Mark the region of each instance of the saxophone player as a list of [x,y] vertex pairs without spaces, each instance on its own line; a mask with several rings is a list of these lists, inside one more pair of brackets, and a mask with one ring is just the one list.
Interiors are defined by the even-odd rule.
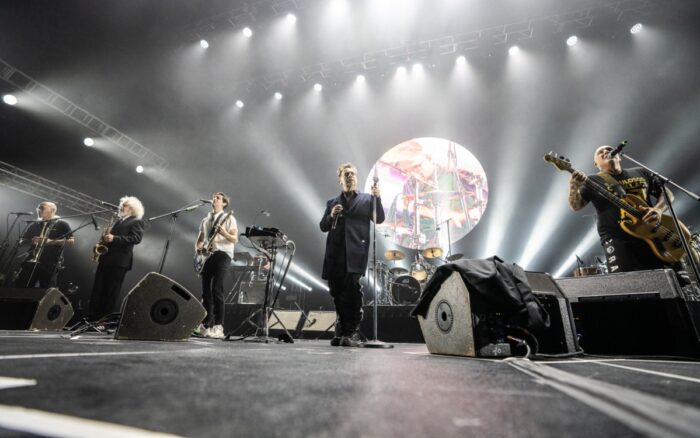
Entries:
[[90,320],[97,320],[115,311],[116,304],[121,292],[122,284],[127,272],[132,269],[133,259],[133,247],[141,242],[144,229],[144,223],[142,219],[144,212],[144,208],[140,200],[132,196],[125,196],[120,199],[118,210],[118,220],[103,234],[100,244],[106,245],[106,251],[99,256],[90,301]]
[[18,276],[14,282],[14,287],[35,287],[38,282],[40,288],[55,287],[57,282],[57,269],[62,260],[63,248],[65,244],[72,245],[74,241],[70,225],[57,215],[57,207],[55,203],[48,201],[43,201],[36,208],[37,220],[28,227],[22,238],[22,242],[32,243],[28,253],[22,264]]

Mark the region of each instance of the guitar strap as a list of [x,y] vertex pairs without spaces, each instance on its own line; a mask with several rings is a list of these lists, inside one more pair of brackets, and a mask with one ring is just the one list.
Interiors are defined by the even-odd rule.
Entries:
[[625,190],[621,184],[607,172],[599,172],[597,175],[603,179],[606,184],[606,188],[617,196],[621,198],[627,194]]

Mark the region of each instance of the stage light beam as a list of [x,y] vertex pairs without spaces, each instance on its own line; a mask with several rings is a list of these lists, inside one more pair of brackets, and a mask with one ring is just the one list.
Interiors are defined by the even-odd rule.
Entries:
[[573,46],[577,44],[578,42],[578,37],[574,35],[575,36],[571,36],[567,39],[566,44],[569,46]]
[[281,100],[283,97],[282,93],[278,92],[275,92],[274,94],[274,98],[277,100]]
[[294,14],[290,13],[288,13],[285,18],[286,22],[289,24],[295,24],[297,20],[297,18]]
[[94,145],[94,139],[90,138],[91,137],[86,137],[85,139],[84,137],[83,144],[86,146],[90,147]]
[[247,38],[251,38],[253,34],[253,32],[249,27],[245,27],[242,31],[242,34]]
[[641,32],[643,28],[643,26],[641,23],[637,23],[631,27],[630,32],[632,34],[637,34]]
[[519,47],[517,46],[511,46],[508,51],[509,55],[517,55],[520,51]]
[[467,64],[467,61],[465,56],[463,55],[461,55],[456,58],[455,62],[457,66],[463,66]]
[[319,92],[323,90],[323,86],[319,83],[315,83],[313,87],[315,91]]
[[200,46],[204,49],[207,49],[209,46],[209,44],[207,40],[203,39],[199,41]]
[[137,165],[135,171],[136,169],[136,172],[140,174],[144,172],[144,167],[141,165]]
[[237,100],[235,103],[236,107],[239,108],[243,108],[244,106],[244,102],[240,100]]

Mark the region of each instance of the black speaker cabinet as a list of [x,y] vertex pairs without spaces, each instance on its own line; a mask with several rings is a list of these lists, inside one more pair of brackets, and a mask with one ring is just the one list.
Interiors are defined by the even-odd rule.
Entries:
[[144,277],[128,294],[123,303],[121,319],[115,335],[115,339],[168,341],[184,341],[188,339],[196,326],[201,323],[207,313],[198,300],[182,286],[171,279],[155,272],[151,272]]
[[595,276],[557,279],[557,283],[571,302],[581,346],[587,353],[626,355],[678,355],[700,357],[700,337],[698,331],[700,324],[700,303],[695,295],[686,295],[679,285],[673,271],[662,269]]
[[9,330],[62,330],[74,315],[72,306],[68,299],[56,288],[41,289],[23,288],[0,289],[0,329]]
[[533,292],[550,316],[550,326],[535,333],[538,343],[538,353],[551,355],[573,353],[579,350],[573,314],[570,303],[559,286],[548,273],[527,271],[526,275],[530,286]]
[[[254,335],[259,327],[261,327],[261,319],[262,305],[256,304],[225,304],[224,333],[233,336],[249,336]],[[293,338],[297,338],[304,323],[302,311],[295,311],[275,309],[274,313],[270,315],[268,323],[269,335],[274,337],[283,334],[286,330]]]

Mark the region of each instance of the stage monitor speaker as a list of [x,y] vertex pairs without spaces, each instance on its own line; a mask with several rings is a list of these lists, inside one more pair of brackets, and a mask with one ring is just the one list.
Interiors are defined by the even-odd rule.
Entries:
[[570,299],[582,348],[589,353],[627,355],[678,355],[700,357],[700,303],[697,296],[681,289],[673,271],[662,269],[573,278],[563,278],[556,280],[563,292]]
[[458,272],[453,272],[442,284],[437,294],[433,297],[425,317],[418,315],[419,324],[429,352],[433,354],[439,354],[475,357],[477,353],[474,336],[471,306],[469,295],[467,288]]
[[184,341],[188,339],[197,325],[201,323],[207,313],[198,300],[182,286],[168,277],[151,271],[128,294],[123,304],[121,318],[115,335],[115,339],[170,341]]
[[41,289],[35,288],[8,288],[0,290],[0,329],[7,330],[23,330],[58,331],[63,329],[73,316],[74,312],[70,301],[56,288]]
[[322,311],[310,311],[307,313],[307,317],[302,326],[300,337],[308,339],[328,338],[329,339],[334,336],[335,330],[336,312],[332,311]]
[[579,351],[573,314],[570,303],[559,286],[548,273],[527,271],[526,276],[533,293],[538,299],[550,317],[550,326],[534,333],[538,342],[538,354],[546,354],[550,355],[574,353]]

